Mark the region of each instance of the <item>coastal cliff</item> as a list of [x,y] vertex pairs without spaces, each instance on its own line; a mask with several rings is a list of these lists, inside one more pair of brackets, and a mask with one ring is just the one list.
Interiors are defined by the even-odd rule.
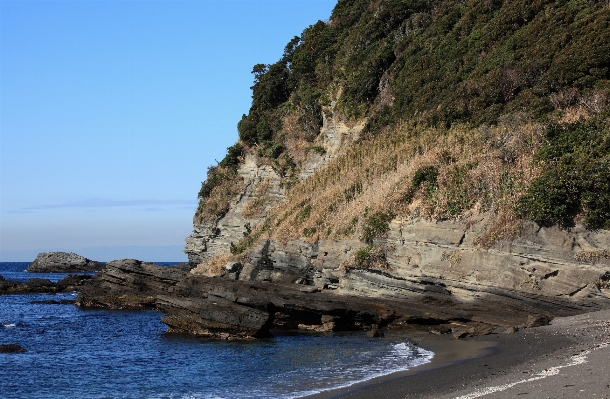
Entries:
[[126,263],[109,265],[96,284],[115,293],[108,300],[99,289],[84,290],[79,301],[83,306],[153,307],[164,310],[170,330],[223,338],[263,337],[275,328],[358,329],[412,325],[435,325],[440,332],[479,334],[500,328],[536,325],[557,317],[610,307],[610,9],[605,2],[441,1],[339,0],[329,20],[317,22],[289,41],[277,63],[253,66],[252,106],[237,124],[239,138],[220,163],[209,167],[199,194],[199,204],[185,248],[191,270],[168,277],[154,266]]
[[[252,195],[256,189],[249,188],[245,193],[235,197],[234,203],[225,217],[210,225],[195,225],[195,232],[187,240],[186,251],[193,268],[190,274],[205,276],[222,282],[226,279],[287,285],[354,297],[390,301],[396,307],[434,302],[436,307],[445,309],[454,307],[477,313],[473,320],[503,324],[490,316],[494,312],[505,313],[507,306],[520,308],[522,318],[538,312],[555,316],[563,316],[610,307],[610,261],[607,250],[610,246],[610,232],[606,230],[587,230],[581,223],[568,230],[556,226],[542,227],[533,222],[525,222],[516,236],[509,240],[498,240],[488,247],[482,247],[475,242],[491,218],[485,212],[466,219],[432,220],[421,217],[397,217],[388,222],[388,230],[383,238],[375,238],[375,244],[385,249],[384,267],[359,267],[353,263],[355,255],[370,245],[357,238],[310,240],[306,237],[282,241],[269,235],[261,238],[242,254],[233,257],[230,252],[231,245],[242,240],[248,223],[254,226],[264,221],[239,217],[244,205],[258,198]],[[250,169],[246,187],[255,187],[257,177],[266,172],[265,179],[277,182],[280,178],[264,168],[258,173]],[[275,204],[282,204],[285,200],[280,189],[273,193]],[[200,231],[215,231],[204,237]],[[430,294],[434,294],[436,300],[430,301]]]

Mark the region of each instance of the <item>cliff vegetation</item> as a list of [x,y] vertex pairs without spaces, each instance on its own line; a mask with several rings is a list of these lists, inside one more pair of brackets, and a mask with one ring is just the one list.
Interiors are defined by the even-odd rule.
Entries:
[[[231,252],[238,255],[265,236],[281,241],[302,238],[313,242],[321,238],[357,238],[368,244],[356,254],[351,267],[385,267],[384,249],[380,243],[392,218],[467,219],[489,214],[485,229],[477,236],[477,244],[484,247],[518,234],[524,220],[568,228],[579,222],[592,229],[610,229],[610,6],[607,1],[549,0],[424,1],[412,0],[339,0],[329,20],[313,23],[286,45],[282,58],[274,64],[253,66],[252,106],[238,123],[239,140],[218,165],[210,167],[199,194],[200,202],[196,217],[203,222],[212,222],[228,213],[232,200],[244,187],[238,170],[247,155],[255,156],[259,165],[271,166],[280,179],[287,200],[269,209],[263,201],[269,182],[257,188],[260,198],[247,206],[246,216],[262,215],[262,223],[247,227],[242,240],[231,245]],[[339,123],[352,127],[361,125],[357,139],[330,155],[323,129]],[[307,163],[315,157],[326,160],[310,175],[301,175]]]

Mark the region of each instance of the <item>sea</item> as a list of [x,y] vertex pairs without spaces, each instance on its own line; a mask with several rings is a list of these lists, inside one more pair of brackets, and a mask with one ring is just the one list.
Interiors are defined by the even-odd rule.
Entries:
[[[30,294],[0,295],[0,344],[17,344],[26,349],[26,353],[0,353],[0,397],[7,399],[14,398],[197,398],[214,399],[269,398],[280,399],[297,398],[353,384],[414,367],[429,362],[435,354],[417,346],[401,333],[387,333],[383,338],[368,338],[362,333],[336,333],[278,334],[269,339],[243,342],[206,340],[178,334],[166,333],[166,327],[160,320],[162,314],[155,311],[138,311],[82,309],[70,304],[32,304],[33,301],[75,299],[77,292],[55,294]],[[33,277],[59,281],[65,274],[37,274],[25,272],[28,262],[0,262],[0,274],[7,279],[25,281]]]

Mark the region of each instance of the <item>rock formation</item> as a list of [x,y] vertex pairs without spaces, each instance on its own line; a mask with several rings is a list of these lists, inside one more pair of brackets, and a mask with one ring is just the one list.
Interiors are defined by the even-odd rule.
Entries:
[[[254,227],[264,222],[271,209],[286,201],[286,190],[282,188],[280,176],[270,167],[260,164],[255,154],[247,154],[238,171],[244,182],[244,191],[232,199],[228,213],[212,222],[202,223],[195,218],[193,234],[187,238],[185,249],[195,276],[189,276],[175,287],[192,287],[180,290],[179,298],[160,296],[154,303],[169,315],[164,321],[175,331],[186,331],[199,334],[208,331],[242,331],[236,325],[241,322],[257,326],[239,334],[257,336],[264,335],[269,322],[262,312],[273,313],[273,324],[292,314],[269,293],[280,296],[290,292],[293,299],[305,298],[309,307],[321,306],[313,298],[341,302],[346,312],[350,305],[371,309],[382,302],[393,318],[374,317],[368,318],[369,325],[396,325],[404,321],[444,326],[440,330],[458,337],[482,334],[489,328],[446,324],[458,320],[479,321],[496,326],[527,327],[529,315],[559,316],[610,307],[610,232],[606,230],[588,230],[579,223],[569,230],[556,227],[542,227],[532,222],[525,222],[519,234],[511,239],[496,240],[489,248],[479,245],[475,240],[490,223],[490,214],[483,212],[449,220],[432,220],[416,216],[393,218],[384,237],[376,238],[374,244],[386,249],[385,257],[387,264],[385,268],[362,268],[353,264],[354,256],[368,244],[357,238],[280,240],[261,236],[239,257],[230,255],[231,245],[240,241]],[[306,160],[307,170],[300,178],[305,178],[317,168],[321,168],[357,138],[362,126],[347,127],[326,117],[319,137],[327,150],[324,157],[311,153]],[[216,299],[212,308],[222,307],[222,311],[212,311],[209,304],[193,293],[199,284],[203,293],[211,286],[225,287],[229,284],[239,290],[248,290],[247,303],[241,303],[239,299]],[[305,329],[321,330],[325,328],[321,319],[296,321]],[[210,317],[234,321],[216,330],[206,322]],[[265,204],[256,216],[244,211],[256,199]],[[431,320],[410,311],[423,305]],[[439,308],[442,312],[464,311],[469,316],[439,315]],[[261,200],[257,187],[265,182],[269,187]],[[245,319],[244,306],[250,307],[252,319]],[[325,311],[306,308],[322,317]],[[215,299],[224,295],[202,294]],[[350,328],[358,321],[350,319]],[[222,264],[212,267],[215,259]]]
[[26,270],[33,273],[62,273],[85,272],[97,272],[103,270],[106,264],[100,262],[94,261],[74,253],[58,252],[46,252],[44,253],[39,253],[34,261],[28,266]]
[[[510,240],[498,240],[488,248],[479,246],[474,239],[488,224],[489,215],[485,213],[470,217],[444,221],[436,221],[418,217],[397,217],[389,223],[389,229],[385,237],[376,239],[374,243],[386,248],[387,268],[359,268],[348,261],[367,244],[357,239],[319,239],[313,242],[306,239],[280,241],[262,237],[237,260],[232,260],[229,250],[232,243],[238,242],[247,233],[245,227],[263,222],[265,211],[256,219],[244,217],[242,213],[247,203],[255,199],[256,186],[265,178],[274,187],[267,203],[269,208],[284,201],[285,191],[279,188],[280,177],[267,166],[256,167],[255,155],[248,155],[239,170],[245,182],[245,191],[235,197],[228,214],[211,223],[201,224],[195,221],[193,234],[187,238],[185,251],[193,268],[192,273],[252,283],[256,282],[271,283],[275,286],[291,287],[297,292],[320,291],[368,301],[382,299],[397,302],[427,303],[432,293],[437,299],[437,305],[444,308],[447,304],[470,311],[487,309],[486,322],[493,313],[492,308],[503,314],[507,305],[555,315],[567,315],[610,306],[610,259],[606,254],[610,244],[610,232],[606,230],[587,230],[580,224],[569,230],[556,227],[542,227],[527,221],[518,236]],[[211,270],[209,259],[227,257],[226,266]],[[330,136],[338,129],[325,125],[321,135]],[[346,137],[357,136],[357,131],[346,131]],[[306,164],[321,166],[314,162],[315,153]],[[502,324],[496,317],[492,317],[498,325]],[[192,276],[188,281],[196,281]]]
[[[540,294],[509,293],[502,291],[479,291],[483,301],[452,294],[442,280],[412,281],[401,280],[415,295],[409,296],[357,295],[341,289],[302,290],[306,285],[282,282],[248,281],[233,278],[228,272],[222,277],[210,277],[193,274],[183,268],[163,267],[135,260],[121,260],[108,263],[107,268],[84,286],[76,300],[77,306],[116,309],[158,309],[165,313],[164,322],[170,331],[217,339],[247,339],[265,337],[278,330],[332,331],[355,330],[376,331],[389,328],[427,328],[436,326],[432,332],[442,334],[451,333],[457,338],[505,330],[509,327],[525,328],[548,323],[556,315],[574,314],[584,309],[600,308],[604,301],[598,303],[561,298],[550,299]],[[380,281],[390,278],[379,274]]]
[[[517,2],[471,3],[466,14],[460,2],[421,3],[416,11],[406,2],[339,2],[327,24],[320,21],[290,42],[276,64],[256,66],[251,109],[238,124],[239,140],[218,165],[211,167],[199,193],[200,202],[185,249],[192,271],[174,270],[134,261],[114,262],[79,298],[80,306],[151,307],[163,310],[170,330],[220,338],[264,337],[276,328],[299,328],[310,331],[342,329],[378,329],[410,325],[433,325],[433,332],[461,337],[546,324],[551,317],[610,307],[610,198],[608,194],[608,75],[604,71],[608,50],[581,45],[606,32],[607,9],[602,5],[536,4],[518,24],[510,24],[522,8]],[[568,60],[593,66],[574,74]],[[518,63],[511,54],[514,50],[523,56]],[[539,52],[555,42],[553,51]]]
[[47,279],[35,278],[31,278],[26,282],[7,280],[0,276],[0,295],[7,294],[17,294],[46,293],[70,292],[79,290],[85,281],[92,279],[92,275],[76,275],[72,274],[65,277],[61,280],[55,283]]

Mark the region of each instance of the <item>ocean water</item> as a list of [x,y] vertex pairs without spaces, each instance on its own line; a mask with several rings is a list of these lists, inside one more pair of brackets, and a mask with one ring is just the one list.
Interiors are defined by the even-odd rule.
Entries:
[[[359,333],[281,334],[267,340],[241,342],[204,340],[165,332],[166,326],[159,321],[162,314],[152,311],[116,311],[78,308],[72,305],[30,304],[33,300],[59,299],[75,299],[75,293],[0,296],[0,344],[19,344],[29,351],[21,354],[0,354],[0,398],[231,398],[296,398],[403,370],[429,362],[433,354],[414,345],[402,334],[388,334],[382,338],[370,339]],[[28,263],[6,263],[0,263],[0,276],[23,279],[40,276],[23,272]],[[64,276],[53,275],[53,281]]]

